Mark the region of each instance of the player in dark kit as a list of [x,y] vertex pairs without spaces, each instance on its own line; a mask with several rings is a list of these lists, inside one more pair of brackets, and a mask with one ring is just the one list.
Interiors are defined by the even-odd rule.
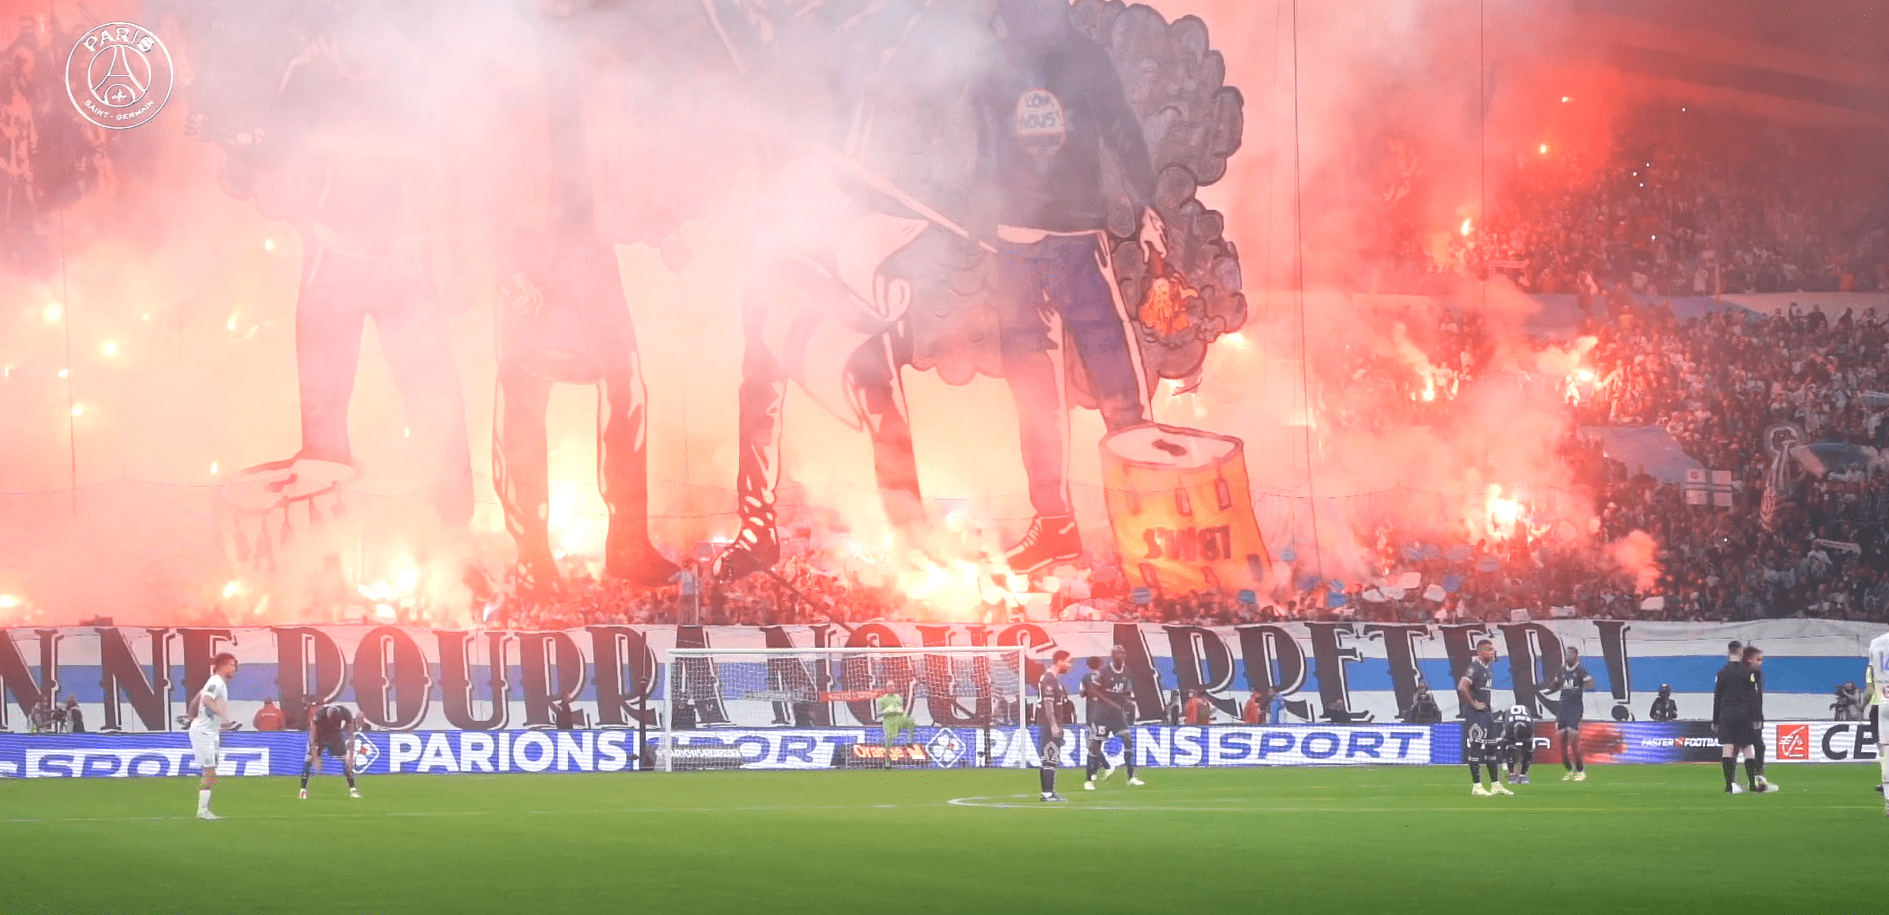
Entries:
[[1543,691],[1560,688],[1556,717],[1557,731],[1562,742],[1564,767],[1568,770],[1562,781],[1584,781],[1586,776],[1580,740],[1580,726],[1583,716],[1585,691],[1595,688],[1595,682],[1581,661],[1577,647],[1568,646],[1565,653],[1565,665]]
[[1501,739],[1508,784],[1530,784],[1528,773],[1531,765],[1535,730],[1532,716],[1526,706],[1515,705],[1499,716],[1498,727]]
[[342,760],[351,798],[361,797],[355,782],[354,738],[356,730],[354,715],[345,707],[337,704],[311,708],[309,715],[307,751],[301,780],[300,799],[307,800],[309,780],[322,755]]
[[1052,662],[1039,679],[1037,722],[1041,736],[1040,754],[1041,764],[1040,773],[1041,799],[1046,802],[1063,802],[1067,800],[1054,793],[1054,783],[1064,737],[1064,709],[1069,701],[1068,694],[1060,679],[1061,675],[1067,674],[1071,668],[1070,652],[1058,650],[1052,657]]
[[1725,783],[1725,793],[1737,794],[1745,791],[1736,781],[1737,757],[1744,754],[1746,772],[1753,791],[1762,793],[1766,790],[1759,782],[1755,746],[1757,740],[1758,684],[1750,662],[1755,658],[1761,663],[1762,653],[1753,646],[1742,649],[1739,660],[1729,661],[1716,675],[1713,714],[1713,724],[1722,749],[1721,762]]
[[[1103,747],[1110,736],[1120,736],[1131,787],[1145,784],[1136,776],[1134,735],[1132,725],[1134,714],[1133,683],[1126,669],[1126,650],[1118,645],[1112,649],[1110,661],[1105,667],[1097,657],[1089,660],[1090,671],[1082,681],[1081,692],[1086,702],[1086,719],[1088,723],[1088,758],[1084,790],[1094,790],[1097,772],[1106,761]],[[1102,781],[1112,775],[1115,767],[1110,764],[1102,774]]]
[[[1458,690],[1465,723],[1465,758],[1471,770],[1473,785],[1472,794],[1476,796],[1509,795],[1514,794],[1497,780],[1497,767],[1500,757],[1500,736],[1491,707],[1492,666],[1496,658],[1496,651],[1492,641],[1485,639],[1478,642],[1476,655],[1459,681]],[[1485,790],[1481,780],[1484,766],[1487,771],[1490,787]]]

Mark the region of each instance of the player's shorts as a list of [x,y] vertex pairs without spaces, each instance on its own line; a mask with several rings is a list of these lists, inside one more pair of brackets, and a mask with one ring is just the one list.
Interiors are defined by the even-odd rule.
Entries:
[[207,772],[215,770],[220,764],[220,734],[212,732],[204,732],[193,729],[189,731],[189,738],[196,762],[200,769]]
[[882,722],[883,733],[888,736],[901,732],[916,732],[916,725],[914,719],[905,714],[888,714],[883,717]]
[[338,731],[330,733],[318,733],[316,737],[316,753],[318,757],[324,754],[330,758],[345,759],[347,750],[345,733]]
[[1088,723],[1089,738],[1093,740],[1105,740],[1113,735],[1125,735],[1129,730],[1129,724],[1120,716],[1098,715]]
[[1583,719],[1583,708],[1577,707],[1570,710],[1565,702],[1557,712],[1556,719],[1556,726],[1558,730],[1578,730]]
[[1493,714],[1487,710],[1477,710],[1472,708],[1465,711],[1464,735],[1465,739],[1465,757],[1468,762],[1485,762],[1494,761],[1493,749],[1501,739],[1501,735],[1495,722]]
[[1061,757],[1061,744],[1060,735],[1054,738],[1046,736],[1040,746],[1039,751],[1043,767],[1048,768],[1054,768],[1060,765]]
[[1755,722],[1749,721],[1736,720],[1719,723],[1717,729],[1718,743],[1722,746],[1744,747],[1757,745],[1760,739],[1759,729]]

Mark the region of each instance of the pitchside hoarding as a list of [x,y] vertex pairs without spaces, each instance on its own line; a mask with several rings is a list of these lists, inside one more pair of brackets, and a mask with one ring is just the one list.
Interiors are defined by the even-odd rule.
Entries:
[[[1585,712],[1589,721],[1629,721],[1643,717],[1660,685],[1672,685],[1682,719],[1709,716],[1713,681],[1729,639],[1766,648],[1767,710],[1783,719],[1806,720],[1825,714],[1836,684],[1862,679],[1865,647],[1878,630],[1863,623],[1797,620],[1721,625],[1587,621],[1497,624],[1300,623],[1217,627],[1118,623],[970,624],[886,624],[753,627],[597,626],[554,632],[452,631],[362,626],[205,629],[89,628],[0,630],[0,730],[25,731],[30,709],[47,695],[77,696],[88,728],[166,732],[208,674],[210,657],[229,650],[243,662],[231,690],[233,711],[246,724],[266,696],[294,708],[310,700],[348,702],[377,730],[507,730],[551,727],[560,701],[568,701],[583,724],[602,729],[658,725],[665,690],[659,664],[673,647],[1023,646],[1032,683],[1051,652],[1068,649],[1078,659],[1067,684],[1073,693],[1087,657],[1105,657],[1116,643],[1127,649],[1137,721],[1159,723],[1174,689],[1203,689],[1223,720],[1233,719],[1251,691],[1273,688],[1287,698],[1288,722],[1307,722],[1341,706],[1364,722],[1389,725],[1409,705],[1421,680],[1432,687],[1447,719],[1457,715],[1453,686],[1481,638],[1493,639],[1501,656],[1495,667],[1496,706],[1528,705],[1538,717],[1552,717],[1557,696],[1543,691],[1567,645],[1579,648],[1599,687],[1587,694]],[[816,723],[840,728],[877,725],[871,703],[833,702],[821,709]],[[959,727],[974,724],[954,702],[921,698],[912,711],[920,724]],[[728,726],[768,727],[772,720],[730,720]],[[722,683],[759,681],[728,669]],[[762,664],[741,657],[715,664]]]
[[[1460,724],[1426,726],[1145,726],[1136,729],[1135,763],[1145,767],[1222,767],[1456,765],[1463,763]],[[509,730],[499,731],[364,732],[356,736],[357,771],[367,774],[622,773],[662,764],[661,735],[649,732],[646,753],[636,754],[637,730],[588,731]],[[99,735],[0,735],[0,776],[38,778],[195,776],[200,774],[183,733]],[[675,732],[675,767],[762,770],[816,770],[840,767],[852,744],[878,748],[882,737],[877,729],[714,729]],[[1709,725],[1703,722],[1639,723],[1588,722],[1582,726],[1587,760],[1591,765],[1715,761],[1720,753]],[[901,756],[900,768],[964,768],[988,764],[1009,769],[1039,766],[1037,730],[924,727],[906,745],[916,749]],[[1877,759],[1876,732],[1871,723],[1821,721],[1768,724],[1764,732],[1773,762],[1872,762]],[[236,732],[225,735],[222,776],[299,776],[306,734]],[[1535,764],[1559,764],[1561,744],[1550,723],[1542,723],[1536,732]],[[1061,760],[1066,769],[1087,765],[1086,739],[1072,727]],[[1124,760],[1121,741],[1111,738],[1103,752],[1117,766]],[[326,759],[325,772],[338,775],[340,763]]]
[[1880,759],[1879,730],[1872,710],[1871,720],[1844,722],[1836,721],[1785,722],[1767,723],[1762,730],[1770,761],[1788,763],[1876,762]]
[[[636,731],[554,731],[524,730],[488,732],[365,732],[355,736],[356,770],[366,774],[415,773],[528,773],[623,772],[636,768]],[[0,775],[27,777],[148,777],[201,775],[185,733],[168,734],[72,735],[0,735]],[[308,735],[296,732],[236,732],[224,734],[220,776],[300,776]],[[324,759],[325,772],[340,775],[341,763]]]
[[[516,730],[500,731],[363,732],[355,736],[356,770],[364,774],[613,773],[662,764],[661,734],[648,732],[648,752],[638,757],[636,730],[570,731]],[[1431,764],[1438,746],[1461,738],[1455,725],[1387,727],[1356,725],[1340,727],[1148,726],[1136,729],[1135,764],[1146,767],[1205,766],[1213,767],[1422,765]],[[0,735],[0,775],[20,777],[155,777],[200,775],[185,734]],[[834,769],[850,744],[878,747],[883,739],[876,728],[827,729],[716,729],[674,733],[676,768]],[[909,742],[926,768],[990,766],[1031,769],[1040,765],[1037,730],[923,728]],[[304,733],[236,731],[225,735],[221,776],[299,776],[306,745]],[[1071,728],[1061,761],[1067,768],[1087,765],[1087,746],[1078,729]],[[1111,738],[1102,751],[1116,765],[1124,760],[1121,740]],[[325,760],[326,772],[339,773],[339,763]]]

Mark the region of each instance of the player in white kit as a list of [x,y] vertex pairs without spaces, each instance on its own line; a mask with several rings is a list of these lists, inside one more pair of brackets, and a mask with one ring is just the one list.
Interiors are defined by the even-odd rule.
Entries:
[[1869,703],[1873,708],[1873,714],[1877,722],[1878,752],[1882,784],[1885,797],[1885,816],[1889,818],[1889,735],[1885,735],[1884,725],[1889,723],[1884,721],[1884,708],[1889,706],[1889,633],[1874,638],[1869,647],[1869,667],[1866,681],[1869,687]]
[[197,818],[207,820],[221,819],[210,810],[210,802],[220,760],[221,732],[231,720],[228,709],[228,684],[240,665],[232,654],[218,654],[213,663],[213,671],[193,701],[196,708],[189,727],[189,739],[202,775],[198,795]]

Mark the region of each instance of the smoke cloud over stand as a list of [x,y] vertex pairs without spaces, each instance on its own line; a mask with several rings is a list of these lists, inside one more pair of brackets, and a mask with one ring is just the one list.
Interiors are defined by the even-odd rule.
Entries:
[[[977,151],[966,91],[997,42],[995,3],[833,3],[815,16],[769,0],[462,4],[0,3],[0,148],[7,205],[0,234],[0,593],[18,598],[0,622],[179,621],[214,612],[256,621],[296,621],[338,571],[349,591],[427,589],[471,620],[477,590],[457,580],[462,559],[499,578],[512,558],[491,455],[509,234],[570,175],[517,165],[541,160],[539,121],[582,108],[578,155],[633,323],[647,405],[648,535],[673,560],[737,535],[746,295],[776,239],[819,237],[832,217],[832,152],[915,198],[902,203],[849,183],[843,191],[909,217],[916,201],[949,223],[970,223]],[[1340,4],[1166,0],[1148,10],[1081,0],[1071,21],[1167,56],[1125,75],[1129,96],[1171,82],[1181,128],[1163,137],[1141,119],[1157,167],[1185,160],[1191,179],[1161,173],[1174,263],[1199,289],[1196,337],[1142,345],[1157,377],[1152,419],[1243,439],[1261,527],[1277,558],[1261,588],[1282,599],[1311,575],[1360,585],[1386,573],[1383,544],[1419,536],[1530,537],[1588,549],[1593,508],[1562,455],[1572,424],[1568,390],[1593,343],[1538,334],[1536,304],[1487,263],[1499,190],[1531,170],[1588,168],[1620,108],[1663,87],[1623,81],[1578,4],[1373,1]],[[989,283],[975,247],[923,217],[925,235],[903,254],[949,282],[913,293],[917,306],[952,312],[937,332],[963,349],[913,353],[897,366],[932,532],[911,557],[886,516],[870,438],[799,382],[785,385],[777,487],[782,529],[824,539],[844,568],[969,615],[986,595],[979,564],[1023,533],[1032,514],[1012,398],[995,365],[996,320],[976,311]],[[461,530],[436,510],[442,471],[427,430],[452,424],[406,398],[382,317],[367,321],[346,424],[356,475],[334,509],[249,531],[217,506],[231,474],[302,451],[295,328],[323,180],[296,164],[313,153],[401,163],[401,215],[427,243],[413,261],[428,265],[470,450],[472,521]],[[135,130],[103,131],[76,118],[60,77],[74,38],[95,19],[138,21],[162,36],[178,60],[179,87],[162,116]],[[546,410],[551,548],[600,568],[611,513],[599,486],[597,390],[561,383]],[[1096,410],[1072,411],[1068,475],[1088,551],[1112,565]],[[1154,280],[1133,237],[1138,217],[1119,193],[1108,215],[1124,300],[1137,309]],[[273,580],[230,558],[235,534],[302,544]],[[547,101],[537,62],[566,53],[582,97]],[[1238,120],[1211,108],[1222,82],[1244,100]],[[363,236],[402,228],[364,219]],[[754,88],[776,72],[801,81]]]

